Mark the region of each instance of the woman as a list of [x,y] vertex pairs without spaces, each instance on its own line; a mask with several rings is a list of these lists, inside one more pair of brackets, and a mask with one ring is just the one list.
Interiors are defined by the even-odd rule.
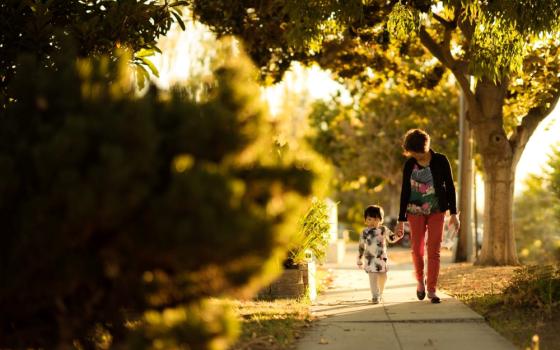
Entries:
[[[440,266],[440,252],[445,214],[448,209],[451,215],[449,226],[454,225],[457,230],[460,224],[457,215],[455,189],[450,164],[445,155],[437,153],[430,149],[430,137],[425,131],[418,129],[411,129],[405,135],[403,143],[404,153],[409,159],[404,164],[399,217],[396,232],[399,236],[404,234],[404,224],[407,220],[410,226],[412,255],[417,283],[417,298],[422,301],[427,295],[432,303],[439,303],[440,299],[436,294],[436,288]],[[428,235],[427,242],[428,255],[427,282],[424,276],[424,246],[426,231]]]

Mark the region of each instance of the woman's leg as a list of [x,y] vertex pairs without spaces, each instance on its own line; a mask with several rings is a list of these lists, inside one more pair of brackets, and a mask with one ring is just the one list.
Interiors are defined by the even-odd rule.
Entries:
[[412,258],[415,270],[416,279],[418,283],[418,287],[417,290],[424,291],[424,248],[425,244],[426,220],[426,216],[420,215],[412,215],[408,214],[408,220],[410,228]]
[[428,236],[427,241],[428,257],[427,280],[427,284],[428,296],[435,294],[440,268],[440,251],[442,239],[444,220],[445,213],[434,213],[428,216],[427,215]]

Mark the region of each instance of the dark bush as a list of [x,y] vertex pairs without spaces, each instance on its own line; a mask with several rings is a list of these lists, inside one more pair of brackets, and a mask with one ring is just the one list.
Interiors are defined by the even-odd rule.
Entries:
[[17,65],[22,68],[11,83],[14,99],[0,115],[0,218],[2,225],[0,240],[0,343],[0,348],[54,347],[119,348],[128,342],[136,348],[170,348],[176,346],[197,349],[226,346],[236,330],[225,306],[210,298],[251,292],[273,277],[268,270],[272,260],[284,256],[291,228],[301,213],[302,198],[310,193],[312,175],[303,165],[274,156],[274,138],[266,121],[251,65],[241,58],[217,71],[215,86],[204,103],[195,103],[178,89],[166,94],[152,87],[144,97],[138,97],[132,86],[126,58],[116,62],[107,58],[74,61],[70,58],[55,58],[58,69],[49,69],[28,57]]

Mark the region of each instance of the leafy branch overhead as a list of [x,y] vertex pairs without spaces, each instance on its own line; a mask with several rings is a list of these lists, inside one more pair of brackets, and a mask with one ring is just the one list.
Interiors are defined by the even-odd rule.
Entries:
[[111,55],[115,59],[114,52],[116,48],[126,49],[137,54],[134,60],[144,77],[148,71],[157,76],[157,71],[149,59],[149,53],[160,52],[156,44],[161,35],[165,35],[175,22],[184,29],[182,7],[187,6],[187,1],[170,1],[122,0],[116,1],[100,0],[78,1],[52,0],[47,1],[37,0],[4,0],[0,5],[0,74],[3,78],[0,82],[0,96],[4,104],[7,98],[6,86],[18,72],[18,55],[31,55],[38,58],[46,66],[54,64],[53,58],[57,52],[69,46],[76,46],[76,54],[82,57],[105,55]]

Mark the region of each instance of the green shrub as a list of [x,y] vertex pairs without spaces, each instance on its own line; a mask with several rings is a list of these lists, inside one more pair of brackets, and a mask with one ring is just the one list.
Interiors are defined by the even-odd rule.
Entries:
[[555,307],[560,305],[560,265],[553,266],[551,265],[543,266],[525,266],[516,270],[513,278],[510,284],[504,291],[504,302],[511,305],[541,308],[550,312]]
[[20,60],[20,69],[10,86],[15,100],[0,112],[0,217],[3,233],[0,239],[0,272],[1,348],[108,347],[222,349],[234,339],[237,327],[228,308],[207,298],[253,292],[274,277],[273,263],[282,257],[311,188],[312,174],[304,165],[275,156],[274,138],[265,116],[251,64],[241,56],[216,71],[215,86],[202,104],[191,100],[179,88],[166,94],[152,87],[145,96],[138,97],[131,81],[126,57],[116,62],[107,58],[76,61],[72,52],[56,58],[55,70],[29,58]]

